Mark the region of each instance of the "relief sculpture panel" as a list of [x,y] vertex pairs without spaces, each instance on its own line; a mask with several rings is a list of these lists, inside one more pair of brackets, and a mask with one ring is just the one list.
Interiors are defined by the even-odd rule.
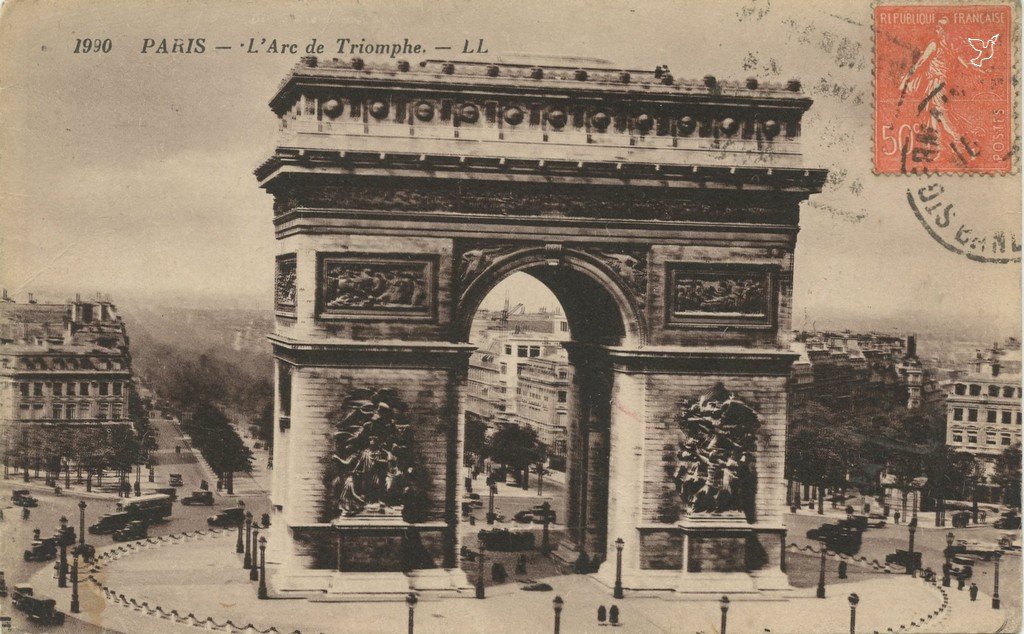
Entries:
[[292,254],[277,256],[275,271],[275,311],[295,314],[296,306],[296,256]]
[[666,292],[667,324],[673,326],[730,326],[770,328],[775,326],[776,321],[777,267],[718,264],[669,263],[666,277],[667,285]]
[[382,254],[320,254],[318,277],[318,317],[323,318],[361,318],[384,317],[433,319],[436,313],[437,275],[437,258],[412,258]]

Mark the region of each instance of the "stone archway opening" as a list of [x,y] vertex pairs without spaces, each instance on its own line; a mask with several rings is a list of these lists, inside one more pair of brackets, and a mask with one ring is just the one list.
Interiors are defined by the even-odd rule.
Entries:
[[[461,308],[470,317],[468,329],[458,333],[458,340],[478,347],[470,358],[464,408],[464,465],[469,476],[464,501],[474,524],[464,523],[465,542],[472,543],[480,520],[485,526],[526,530],[543,516],[536,511],[546,501],[555,512],[555,522],[550,526],[552,549],[562,571],[594,570],[604,560],[608,542],[609,451],[612,390],[611,364],[604,350],[627,342],[635,344],[641,329],[636,321],[630,329],[629,300],[600,266],[570,252],[558,260],[525,249],[481,274],[484,283],[466,289]],[[545,454],[542,464],[511,474],[489,457],[505,439],[527,438],[534,432]],[[496,481],[493,517],[489,488]],[[505,296],[508,288],[519,288],[519,296]],[[546,303],[544,314],[535,308]],[[481,497],[476,501],[470,489]]]

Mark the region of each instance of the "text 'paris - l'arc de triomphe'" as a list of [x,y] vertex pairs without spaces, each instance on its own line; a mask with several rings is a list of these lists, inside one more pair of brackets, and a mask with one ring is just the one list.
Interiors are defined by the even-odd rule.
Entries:
[[802,116],[811,104],[796,80],[782,85],[675,79],[670,73],[552,64],[329,61],[303,57],[269,103],[281,122],[277,147],[255,174],[272,197],[277,241],[274,348],[276,399],[273,486],[274,525],[269,550],[271,593],[343,600],[415,591],[460,595],[468,586],[459,566],[463,415],[472,317],[488,291],[513,272],[526,272],[550,288],[566,311],[577,423],[568,432],[566,534],[555,555],[570,562],[582,551],[595,563],[597,580],[613,583],[617,539],[622,538],[622,582],[626,589],[715,592],[765,592],[784,588],[784,462],[794,250],[801,202],[821,189],[827,172],[805,167],[800,149]]

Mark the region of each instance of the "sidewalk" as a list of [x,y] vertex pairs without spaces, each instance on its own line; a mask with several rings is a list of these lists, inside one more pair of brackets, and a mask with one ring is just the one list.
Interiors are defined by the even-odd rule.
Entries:
[[[195,629],[176,622],[170,611],[175,609],[180,617],[193,613],[193,622],[206,622],[208,630],[230,619],[239,632],[249,623],[262,630],[274,626],[280,631],[387,633],[405,631],[408,612],[404,602],[312,603],[302,599],[259,601],[235,551],[231,532],[168,543],[129,552],[92,574],[111,592],[108,600],[92,581],[82,584],[83,620],[126,632],[191,632]],[[814,588],[795,588],[768,599],[752,595],[733,594],[727,616],[730,632],[838,633],[849,632],[849,593],[858,594],[857,628],[861,632],[911,631],[928,632],[998,632],[1007,612],[991,609],[988,597],[971,604],[965,592],[949,591],[904,575],[886,575],[832,586],[827,599],[815,599]],[[562,632],[601,632],[595,617],[598,605],[619,605],[623,631],[705,633],[718,632],[721,612],[717,595],[710,599],[690,595],[655,597],[628,596],[622,600],[612,600],[609,589],[585,575],[543,577],[555,591],[526,593],[515,583],[488,590],[487,599],[435,599],[424,593],[415,611],[416,632],[550,632],[553,621],[552,600],[556,594],[563,598]],[[50,571],[41,571],[31,580],[43,593],[55,595],[61,608],[67,608],[69,591],[56,591]]]

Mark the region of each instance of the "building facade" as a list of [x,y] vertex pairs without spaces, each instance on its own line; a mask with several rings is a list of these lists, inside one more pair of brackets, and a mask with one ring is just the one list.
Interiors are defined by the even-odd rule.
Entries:
[[1012,340],[1001,346],[995,346],[986,355],[979,351],[976,358],[961,376],[946,383],[946,444],[952,449],[973,454],[982,458],[990,471],[993,458],[1008,447],[1020,444],[1022,436],[1021,389],[1021,352],[1019,343]]
[[4,422],[4,449],[11,462],[21,461],[36,465],[43,461],[76,459],[76,450],[103,444],[111,430],[131,430],[130,407],[132,373],[128,335],[115,305],[106,299],[83,301],[79,298],[65,303],[17,303],[6,297],[0,305],[0,414]]

